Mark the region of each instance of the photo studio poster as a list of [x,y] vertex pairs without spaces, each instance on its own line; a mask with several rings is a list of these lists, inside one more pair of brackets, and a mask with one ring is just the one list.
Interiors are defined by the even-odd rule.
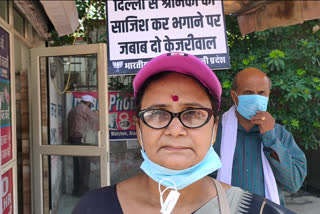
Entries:
[[[134,121],[133,98],[133,93],[124,93],[120,91],[108,91],[108,104],[109,104],[108,108],[109,115],[108,113],[109,125],[109,140],[129,140],[136,139],[136,131]],[[80,102],[83,95],[91,95],[94,99],[94,104],[92,108],[93,111],[97,111],[99,109],[98,92],[72,92],[72,107],[74,107]]]
[[204,62],[212,69],[225,69],[230,68],[230,61],[227,40],[224,14],[223,9],[223,1],[219,0],[151,0],[147,1],[143,0],[106,0],[107,22],[108,66],[108,75],[136,74],[150,59],[167,52],[185,52],[196,56]]

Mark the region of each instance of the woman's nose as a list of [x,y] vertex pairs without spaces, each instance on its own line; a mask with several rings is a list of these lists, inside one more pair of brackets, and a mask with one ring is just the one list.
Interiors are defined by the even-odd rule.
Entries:
[[168,127],[166,127],[165,133],[166,135],[170,135],[175,136],[175,137],[180,135],[183,136],[187,134],[186,132],[186,128],[184,126],[177,117],[174,117],[172,121],[171,122]]

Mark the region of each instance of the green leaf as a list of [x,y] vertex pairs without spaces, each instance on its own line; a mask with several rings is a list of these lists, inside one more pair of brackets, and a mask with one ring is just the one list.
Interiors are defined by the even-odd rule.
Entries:
[[299,126],[299,121],[295,119],[292,119],[291,122],[291,126],[298,128]]
[[252,61],[256,59],[256,57],[254,56],[249,56],[249,60]]
[[283,60],[279,60],[279,64],[281,69],[285,69],[285,64]]
[[247,66],[250,62],[250,60],[249,59],[245,59],[242,61],[243,65]]
[[320,79],[316,77],[315,76],[312,80],[314,81],[312,82],[319,83],[320,81]]
[[223,82],[222,87],[222,88],[227,89],[231,88],[231,82],[228,80],[227,80]]
[[267,64],[266,63],[262,63],[264,64],[261,64],[261,66],[263,69],[267,68]]
[[306,71],[300,68],[297,70],[297,73],[300,77],[304,75],[306,72]]
[[318,128],[320,128],[320,123],[318,121],[314,121],[316,122],[313,122],[313,127]]
[[270,57],[271,58],[276,59],[280,58],[284,58],[285,55],[283,51],[276,49],[277,50],[272,50],[269,55]]

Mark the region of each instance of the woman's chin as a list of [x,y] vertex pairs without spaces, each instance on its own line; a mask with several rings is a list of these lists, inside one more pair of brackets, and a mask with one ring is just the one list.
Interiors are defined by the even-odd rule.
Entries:
[[190,159],[180,158],[176,158],[172,159],[168,158],[166,161],[161,164],[160,165],[166,168],[173,170],[183,170],[192,167],[192,166],[196,164],[194,164],[190,162]]

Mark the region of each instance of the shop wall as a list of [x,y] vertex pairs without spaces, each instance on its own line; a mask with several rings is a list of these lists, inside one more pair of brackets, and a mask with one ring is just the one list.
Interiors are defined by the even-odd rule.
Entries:
[[[23,41],[19,37],[15,36],[14,41],[14,51],[16,54],[14,55],[15,69],[15,80],[16,98],[15,102],[16,106],[16,121],[17,159],[18,187],[18,193],[24,193],[22,194],[18,194],[18,201],[21,212],[24,210],[26,214],[31,211],[30,196],[31,198],[30,165],[30,151],[29,128],[29,120],[26,120],[29,114],[28,107],[28,90],[27,92],[28,84],[28,77],[30,70],[30,50]],[[24,83],[20,82],[24,80]]]
[[[14,152],[16,156],[16,163],[17,169],[11,169],[11,172],[7,171],[6,178],[10,180],[13,179],[8,183],[11,187],[6,190],[13,190],[13,201],[15,209],[14,213],[24,213],[26,214],[31,213],[31,169],[30,153],[31,149],[30,132],[32,130],[31,123],[31,118],[29,117],[28,90],[28,77],[31,73],[30,64],[30,48],[45,47],[45,42],[36,32],[30,23],[23,17],[23,25],[25,29],[25,34],[20,34],[13,25],[15,16],[10,16],[10,21],[9,26],[12,37],[11,46],[12,54],[11,66],[12,71],[11,76],[13,85],[11,86],[14,90],[11,95],[12,99],[11,103],[14,109],[12,113],[14,126],[12,126],[13,133],[12,138]],[[12,14],[13,6],[12,1],[9,1],[9,8],[10,14]],[[16,189],[18,194],[14,195],[14,194]],[[23,79],[24,83],[20,83]],[[21,104],[23,99],[23,105]]]
[[143,159],[142,159],[139,146],[137,140],[125,140],[121,141],[110,141],[110,152],[111,150],[110,159],[110,166],[111,180],[111,184],[119,183],[119,182],[136,175],[142,172],[140,168]]

